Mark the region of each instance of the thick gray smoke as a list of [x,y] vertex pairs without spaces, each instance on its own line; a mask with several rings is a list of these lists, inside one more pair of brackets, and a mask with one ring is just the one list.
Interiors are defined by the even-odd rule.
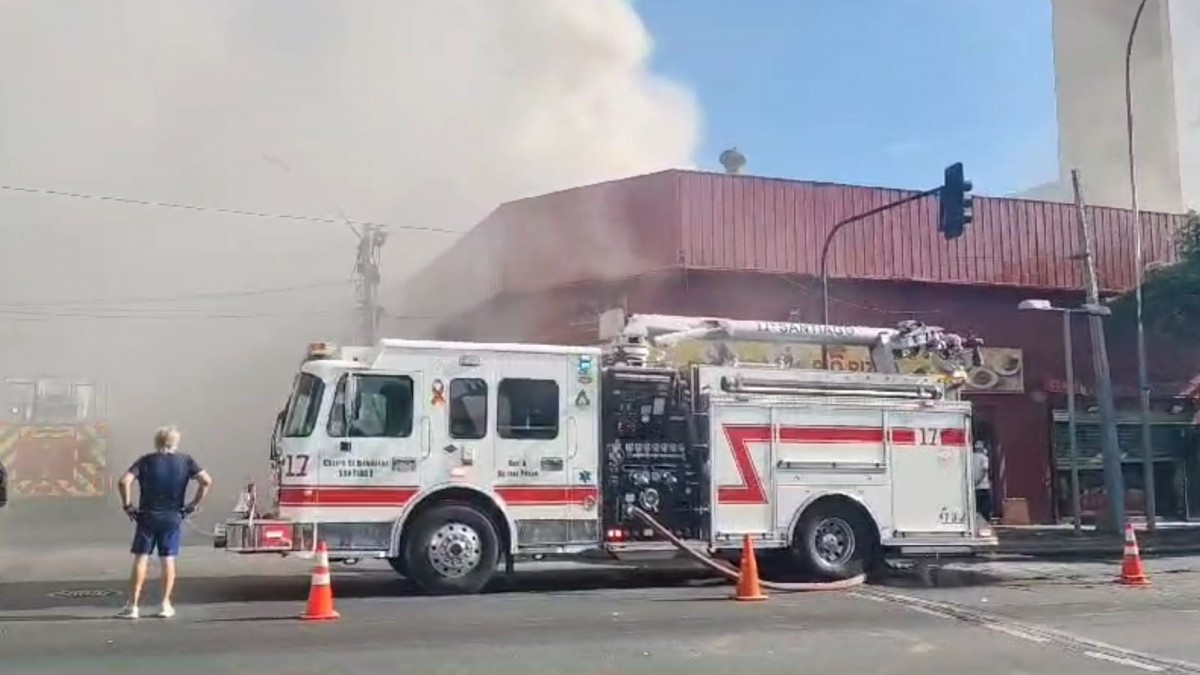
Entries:
[[1172,43],[1176,75],[1175,92],[1179,106],[1180,126],[1181,170],[1185,205],[1193,209],[1200,209],[1200,3],[1176,0],[1170,7],[1170,19],[1173,34]]
[[[501,201],[578,184],[689,164],[698,132],[698,113],[688,91],[647,71],[650,38],[627,0],[427,0],[340,2],[305,0],[109,0],[0,0],[0,184],[266,212],[379,221],[395,225],[384,253],[384,276],[394,283],[452,242],[454,235],[402,229],[406,226],[464,231]],[[86,376],[108,381],[116,432],[115,465],[147,449],[154,425],[174,421],[184,430],[184,445],[210,466],[227,490],[263,465],[267,436],[307,341],[347,337],[355,324],[351,274],[356,239],[345,225],[170,209],[0,190],[0,374]],[[210,298],[191,295],[292,288],[297,290]]]
[[[1036,198],[1071,200],[1069,170],[1081,168],[1086,196],[1091,203],[1124,208],[1130,207],[1125,96],[1125,54],[1138,0],[1053,0],[1056,81],[1062,179],[1029,194]],[[1200,206],[1200,3],[1193,0],[1149,0],[1136,33],[1131,70],[1135,121],[1136,156],[1140,204],[1143,209],[1173,212]]]

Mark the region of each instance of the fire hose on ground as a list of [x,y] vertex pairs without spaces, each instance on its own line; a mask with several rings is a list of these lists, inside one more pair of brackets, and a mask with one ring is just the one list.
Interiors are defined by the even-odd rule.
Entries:
[[[635,506],[629,506],[628,512],[644,522],[661,537],[665,539],[698,563],[736,583],[741,577],[740,571],[728,564],[693,548],[676,536],[668,529],[643,510]],[[866,582],[866,574],[843,580],[830,582],[778,582],[760,581],[761,586],[770,590],[785,592],[810,592],[843,590],[859,586]]]

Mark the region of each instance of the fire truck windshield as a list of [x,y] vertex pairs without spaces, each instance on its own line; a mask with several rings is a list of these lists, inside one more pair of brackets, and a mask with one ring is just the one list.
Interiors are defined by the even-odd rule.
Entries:
[[316,425],[321,402],[324,391],[324,383],[320,378],[309,373],[301,373],[297,378],[293,393],[286,410],[282,433],[284,437],[307,437],[312,433]]

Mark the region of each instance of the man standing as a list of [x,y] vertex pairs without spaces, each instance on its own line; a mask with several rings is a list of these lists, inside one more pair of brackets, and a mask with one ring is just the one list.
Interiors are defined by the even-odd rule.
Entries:
[[990,463],[986,444],[978,439],[974,444],[974,449],[972,455],[972,474],[975,485],[975,498],[977,511],[985,520],[990,522],[992,517],[992,497],[990,481]]
[[[140,457],[120,479],[119,490],[124,510],[136,526],[131,552],[134,558],[130,579],[128,603],[118,616],[136,620],[139,615],[139,604],[146,575],[149,556],[157,550],[162,566],[163,584],[161,609],[156,616],[170,619],[175,613],[171,600],[176,574],[175,559],[179,551],[183,519],[195,511],[211,488],[212,479],[189,454],[175,452],[181,437],[179,431],[170,425],[159,429],[154,436],[155,452]],[[193,479],[199,484],[192,501],[185,503],[188,484]],[[130,488],[136,478],[139,488],[138,507],[133,507]]]

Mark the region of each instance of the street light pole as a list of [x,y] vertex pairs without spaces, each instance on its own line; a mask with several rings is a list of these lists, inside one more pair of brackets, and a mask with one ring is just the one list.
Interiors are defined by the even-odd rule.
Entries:
[[1074,368],[1072,328],[1072,310],[1062,311],[1063,321],[1064,348],[1066,363],[1066,380],[1068,419],[1071,504],[1074,530],[1076,534],[1081,533],[1081,502],[1079,482],[1076,405],[1076,390]]
[[[1073,314],[1082,314],[1099,319],[1111,315],[1111,311],[1108,307],[1095,303],[1087,303],[1077,308],[1062,308],[1053,306],[1049,301],[1031,299],[1023,301],[1018,305],[1018,309],[1023,310],[1052,311],[1061,313],[1063,317],[1063,335],[1066,378],[1069,448],[1071,504],[1074,530],[1076,534],[1081,534],[1081,506],[1080,502],[1078,444],[1076,402],[1076,391],[1073,348],[1072,321]],[[1109,472],[1108,462],[1106,457],[1106,484]],[[1110,496],[1110,507],[1115,504]]]
[[1150,387],[1147,364],[1143,307],[1143,287],[1145,264],[1136,175],[1133,98],[1132,93],[1132,60],[1134,41],[1148,0],[1141,0],[1137,8],[1129,34],[1125,56],[1125,95],[1130,198],[1134,232],[1135,266],[1136,331],[1141,431],[1142,463],[1147,529],[1152,532],[1156,529],[1156,496],[1150,422]]

